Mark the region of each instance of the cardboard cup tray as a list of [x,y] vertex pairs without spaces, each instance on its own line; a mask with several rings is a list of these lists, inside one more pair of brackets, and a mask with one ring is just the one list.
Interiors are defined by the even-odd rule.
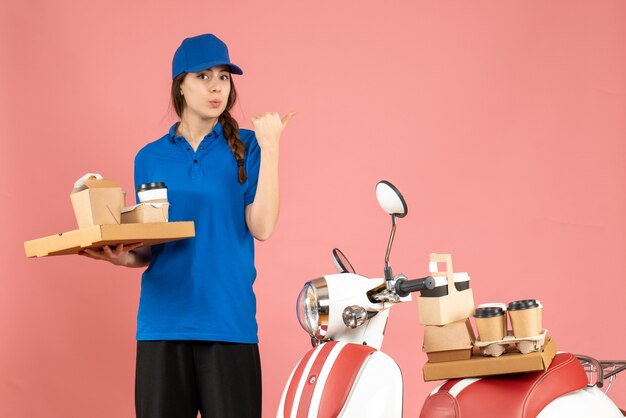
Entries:
[[484,356],[489,356],[496,357],[504,353],[507,347],[511,344],[515,344],[515,348],[522,354],[527,354],[534,351],[538,351],[543,347],[548,330],[544,329],[541,334],[529,337],[519,338],[515,338],[510,330],[502,340],[488,341],[483,342],[476,338],[474,345],[480,348],[481,352]]
[[129,244],[141,242],[147,246],[195,236],[194,221],[184,222],[139,223],[123,224],[108,224],[92,226],[24,242],[26,257],[42,257],[46,256],[75,254],[86,248],[100,248],[106,245]]
[[424,381],[444,380],[449,379],[477,377],[545,370],[549,367],[555,355],[557,349],[553,337],[547,337],[543,349],[539,351],[523,354],[516,352],[508,352],[498,357],[484,357],[480,353],[476,353],[468,360],[462,360],[434,363],[426,362],[423,367],[423,371]]

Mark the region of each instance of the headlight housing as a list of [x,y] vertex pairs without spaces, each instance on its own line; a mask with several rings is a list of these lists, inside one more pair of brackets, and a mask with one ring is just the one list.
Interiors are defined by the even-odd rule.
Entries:
[[299,322],[303,329],[312,337],[319,340],[323,340],[325,338],[328,328],[329,300],[328,295],[328,287],[325,278],[320,278],[306,283],[298,296],[296,309]]

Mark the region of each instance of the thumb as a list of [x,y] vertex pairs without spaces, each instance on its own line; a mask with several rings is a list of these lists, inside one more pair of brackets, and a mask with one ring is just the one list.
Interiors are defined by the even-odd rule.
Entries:
[[129,251],[131,251],[135,249],[144,245],[143,242],[138,242],[140,243],[129,244],[131,245],[126,245],[124,246],[124,250]]
[[287,125],[291,119],[296,113],[297,112],[290,112],[281,119],[282,125],[283,125],[283,129],[286,128]]

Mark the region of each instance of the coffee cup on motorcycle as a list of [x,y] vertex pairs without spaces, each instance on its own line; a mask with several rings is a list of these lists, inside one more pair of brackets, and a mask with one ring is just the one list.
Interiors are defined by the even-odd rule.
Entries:
[[[435,288],[431,290],[425,289],[421,291],[421,297],[439,297],[448,295],[448,280],[446,276],[434,276],[435,282]],[[464,272],[459,273],[454,273],[454,280],[455,288],[459,291],[466,290],[470,288],[469,282],[470,278],[468,274]]]
[[140,203],[168,203],[167,190],[165,183],[161,182],[154,182],[150,183],[146,183],[142,184],[137,188],[137,192]]
[[502,322],[502,330],[503,328],[502,334],[503,336],[507,336],[508,328],[507,326],[508,324],[506,312],[507,310],[507,305],[504,303],[496,302],[493,302],[489,303],[485,303],[481,304],[476,308],[498,308],[503,310],[504,312],[504,318]]
[[506,311],[498,307],[478,307],[474,313],[474,318],[477,328],[480,341],[497,341],[505,338]]
[[541,334],[542,330],[542,321],[541,314],[542,306],[538,300],[529,299],[512,302],[508,304],[508,310],[511,321],[512,328],[515,338],[523,338],[535,336]]
[[466,272],[460,272],[458,273],[454,273],[454,277],[455,287],[458,291],[461,291],[466,290],[470,288],[470,277],[468,273]]

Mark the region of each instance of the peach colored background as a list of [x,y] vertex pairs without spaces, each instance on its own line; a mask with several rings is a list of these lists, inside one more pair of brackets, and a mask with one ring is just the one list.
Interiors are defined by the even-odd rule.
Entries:
[[[245,128],[256,112],[298,110],[282,143],[282,212],[278,229],[271,241],[258,245],[258,315],[264,373],[264,416],[273,416],[288,374],[310,344],[295,318],[295,298],[304,281],[333,271],[329,251],[337,245],[349,256],[359,272],[380,277],[390,221],[375,204],[374,185],[380,178],[392,181],[402,190],[409,205],[409,216],[401,220],[391,260],[395,270],[415,277],[426,274],[428,252],[452,252],[456,270],[470,272],[477,303],[539,297],[544,305],[544,321],[561,349],[606,358],[626,358],[624,327],[626,284],[626,116],[626,4],[622,1],[425,1],[367,2],[352,0],[330,2],[46,1],[2,2],[0,9],[0,121],[2,126],[0,164],[2,211],[0,318],[0,417],[133,417],[135,322],[140,272],[73,256],[26,260],[21,243],[26,240],[75,228],[69,195],[73,181],[87,171],[98,171],[132,191],[132,160],[138,148],[162,135],[174,119],[168,108],[170,64],[173,52],[183,37],[211,31],[229,43],[232,59],[247,72],[236,81],[241,98],[236,115]],[[426,395],[436,384],[421,381],[421,327],[417,321],[417,305],[413,303],[393,308],[383,349],[399,362],[405,377],[405,416],[416,416]],[[618,381],[609,394],[623,407],[626,403],[626,383]]]

